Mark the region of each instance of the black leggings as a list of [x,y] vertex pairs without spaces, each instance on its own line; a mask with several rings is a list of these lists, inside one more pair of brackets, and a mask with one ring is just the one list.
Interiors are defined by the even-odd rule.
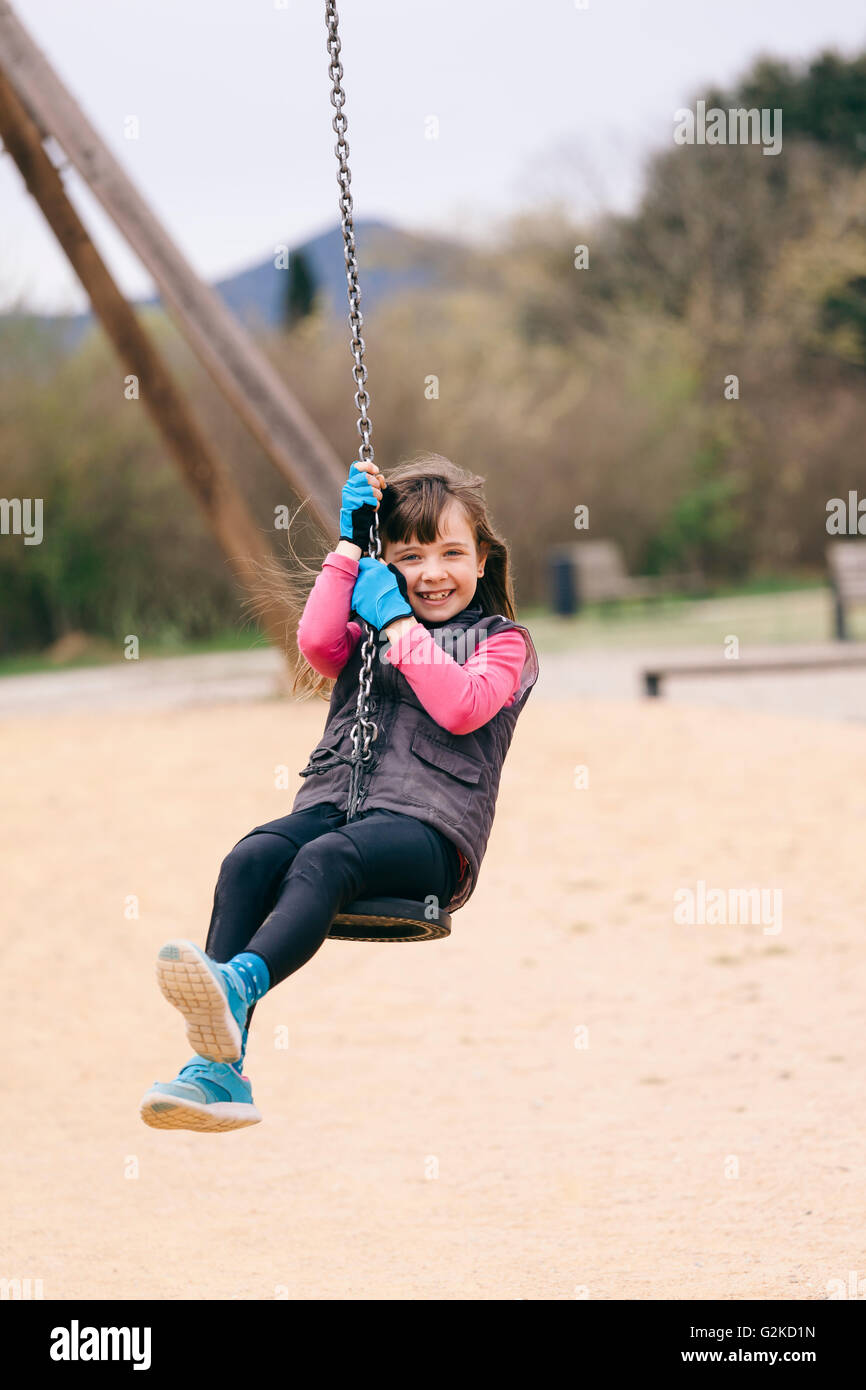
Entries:
[[444,910],[453,895],[459,870],[455,846],[434,828],[413,817],[380,808],[361,813],[347,826],[344,812],[331,803],[323,803],[256,827],[242,838],[222,862],[216,889],[205,952],[220,963],[249,949],[267,961],[273,987],[308,961],[323,943],[335,916],[354,899],[382,895],[422,901],[433,893]]

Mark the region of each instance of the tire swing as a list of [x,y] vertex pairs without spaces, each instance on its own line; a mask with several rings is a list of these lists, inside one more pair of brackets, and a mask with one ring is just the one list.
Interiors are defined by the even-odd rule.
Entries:
[[[369,397],[365,387],[367,372],[363,362],[364,344],[360,331],[362,320],[353,220],[353,202],[350,190],[351,175],[348,164],[349,147],[345,137],[348,122],[342,108],[345,103],[336,0],[325,0],[332,85],[331,104],[337,109],[332,124],[339,140],[335,148],[339,166],[337,178],[341,189],[340,206],[347,276],[351,349],[354,359],[352,374],[357,388],[354,398],[359,414],[357,426],[363,440],[359,453],[360,461],[372,461],[375,455],[370,441],[371,425],[367,412]],[[328,936],[338,940],[382,942],[428,941],[450,935],[451,916],[437,907],[433,919],[425,903],[395,898],[355,900],[334,917]],[[375,629],[363,621],[365,631],[355,719],[351,730],[352,757],[347,814],[347,823],[356,816],[362,767],[372,758],[370,745],[378,735],[378,726],[368,714],[375,646]],[[374,558],[382,558],[377,511],[370,529],[367,553]]]

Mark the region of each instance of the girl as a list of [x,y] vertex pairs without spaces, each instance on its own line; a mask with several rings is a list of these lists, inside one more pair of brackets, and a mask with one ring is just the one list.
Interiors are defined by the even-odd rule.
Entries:
[[[158,953],[157,974],[162,993],[182,1014],[195,1056],[171,1083],[154,1083],[141,1102],[142,1119],[154,1127],[217,1131],[239,1128],[260,1121],[243,1063],[252,1011],[261,996],[306,963],[321,946],[337,913],[357,898],[384,896],[423,901],[431,895],[451,913],[464,905],[474,890],[492,824],[501,771],[516,722],[539,672],[530,632],[515,622],[507,545],[492,529],[483,497],[483,481],[435,454],[393,469],[387,482],[373,463],[355,462],[343,491],[339,543],[326,557],[307,600],[296,636],[303,664],[295,683],[319,691],[334,678],[325,730],[301,775],[305,779],[287,816],[253,828],[222,862],[205,950],[186,940],[172,940]],[[346,823],[354,720],[361,663],[361,626],[348,618],[352,611],[375,628],[380,643],[368,709],[378,728],[371,762],[362,772],[356,816]],[[384,559],[362,557],[376,510]]]

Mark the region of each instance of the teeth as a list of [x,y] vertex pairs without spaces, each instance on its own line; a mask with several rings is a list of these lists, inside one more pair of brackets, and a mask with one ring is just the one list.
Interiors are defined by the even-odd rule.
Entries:
[[420,594],[420,597],[428,600],[442,598],[446,597],[451,591],[442,591],[434,593],[424,593]]

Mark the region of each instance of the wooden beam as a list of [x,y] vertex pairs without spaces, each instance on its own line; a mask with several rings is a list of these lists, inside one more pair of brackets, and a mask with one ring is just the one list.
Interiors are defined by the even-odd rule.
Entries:
[[338,532],[338,499],[348,471],[332,447],[303,410],[260,349],[213,289],[202,282],[163,228],[5,0],[0,0],[0,64],[43,138],[53,136],[154,278],[163,300],[184,337],[259,444],[298,495],[310,497],[310,505],[324,531],[336,543]]
[[[129,373],[139,379],[141,401],[157,425],[186,482],[203,511],[238,580],[254,595],[258,578],[254,563],[273,559],[273,551],[250,514],[226,467],[206,440],[186,402],[174,386],[171,373],[112,278],[64,190],[60,176],[42,146],[40,134],[4,74],[0,70],[0,136],[71,263],[89,297],[94,310]],[[258,614],[270,637],[280,649],[285,649],[290,612],[280,606]]]

